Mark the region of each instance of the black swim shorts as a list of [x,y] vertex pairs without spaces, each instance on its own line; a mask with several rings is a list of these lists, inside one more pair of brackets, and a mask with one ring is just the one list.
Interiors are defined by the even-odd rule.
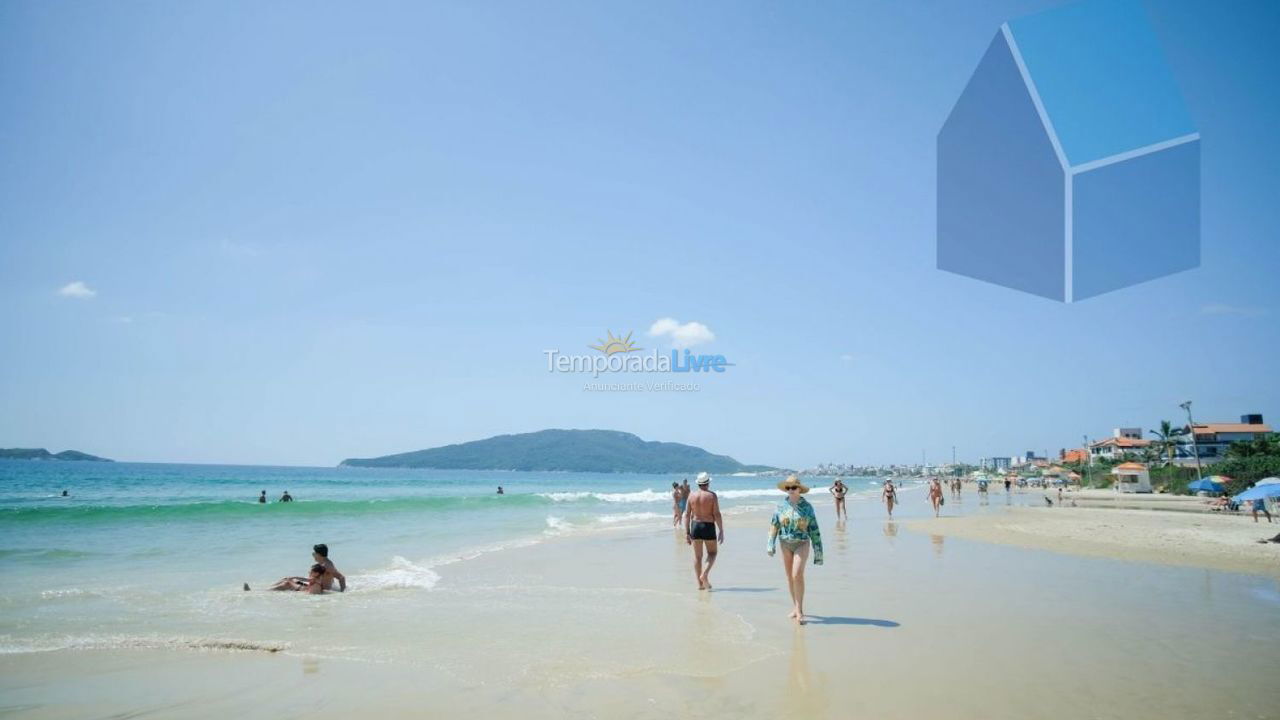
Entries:
[[695,521],[691,524],[690,531],[690,535],[693,539],[700,540],[717,540],[716,527],[714,522],[700,521]]

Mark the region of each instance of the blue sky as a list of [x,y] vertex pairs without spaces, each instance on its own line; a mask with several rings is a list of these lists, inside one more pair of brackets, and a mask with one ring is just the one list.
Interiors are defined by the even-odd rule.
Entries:
[[[884,462],[977,457],[1057,449],[1123,425],[1153,426],[1193,398],[1198,420],[1231,420],[1254,411],[1280,422],[1280,383],[1277,379],[1280,247],[1280,105],[1273,38],[1280,10],[1265,3],[1148,2],[1146,6],[1202,138],[1202,268],[1067,306],[934,269],[935,135],[1001,22],[1056,4],[1036,2],[374,4],[306,3],[3,3],[0,11],[0,446],[74,448],[128,460],[318,464],[549,427],[609,428],[698,445],[747,461],[801,466],[824,461]],[[544,349],[583,352],[608,330],[636,333],[646,348],[665,346],[643,332],[660,317],[705,323],[716,339],[693,349],[724,354],[737,365],[693,393],[584,393],[583,378],[546,373]],[[59,294],[72,281],[84,282],[92,298]]]

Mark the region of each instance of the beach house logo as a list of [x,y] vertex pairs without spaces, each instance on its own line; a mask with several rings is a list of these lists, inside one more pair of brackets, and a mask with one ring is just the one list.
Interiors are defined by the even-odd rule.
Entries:
[[1200,262],[1200,139],[1142,6],[1135,0],[1087,0],[1008,21],[996,34],[937,136],[937,268],[1068,303],[1197,267]]
[[587,346],[596,353],[568,354],[552,348],[544,351],[548,373],[585,373],[597,378],[605,374],[640,373],[702,374],[723,373],[734,364],[722,354],[696,353],[690,347],[714,340],[714,334],[702,323],[680,323],[670,318],[664,318],[654,322],[649,331],[649,337],[669,342],[672,346],[669,350],[661,351],[655,348],[646,352],[632,340],[633,332],[615,336],[611,330],[606,330],[606,336]]

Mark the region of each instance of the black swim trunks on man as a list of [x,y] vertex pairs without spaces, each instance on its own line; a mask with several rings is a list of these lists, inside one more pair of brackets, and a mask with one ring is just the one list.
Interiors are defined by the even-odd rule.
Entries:
[[717,539],[715,522],[705,521],[695,521],[691,524],[690,533],[690,538],[697,540],[709,540],[713,541]]

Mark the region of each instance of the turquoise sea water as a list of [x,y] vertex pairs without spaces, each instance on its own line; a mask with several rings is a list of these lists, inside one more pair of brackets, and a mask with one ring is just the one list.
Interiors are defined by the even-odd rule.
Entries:
[[[579,533],[600,533],[643,526],[670,527],[670,485],[682,476],[614,474],[450,471],[65,462],[0,461],[0,560],[6,579],[0,598],[0,644],[7,652],[129,642],[170,623],[170,635],[225,634],[228,629],[220,605],[243,581],[258,589],[286,575],[306,575],[312,544],[324,542],[355,591],[399,598],[436,587],[442,568],[478,554],[497,552]],[[780,497],[774,477],[716,477],[714,483],[727,515],[768,505]],[[296,499],[292,504],[277,502],[285,489]],[[256,502],[261,490],[267,491],[268,505]],[[869,479],[861,491],[874,492]]]

